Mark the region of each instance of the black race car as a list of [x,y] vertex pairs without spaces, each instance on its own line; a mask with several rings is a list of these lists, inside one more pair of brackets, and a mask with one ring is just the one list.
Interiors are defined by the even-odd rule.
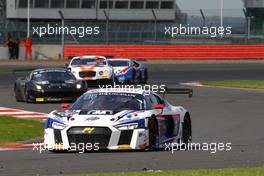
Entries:
[[60,68],[46,68],[42,69],[37,69],[33,71],[26,77],[21,77],[17,79],[14,85],[14,90],[16,101],[35,102],[46,102],[55,101],[55,102],[59,101],[64,102],[73,101],[81,95],[87,90],[87,86],[86,82],[76,79],[72,73],[66,69]]

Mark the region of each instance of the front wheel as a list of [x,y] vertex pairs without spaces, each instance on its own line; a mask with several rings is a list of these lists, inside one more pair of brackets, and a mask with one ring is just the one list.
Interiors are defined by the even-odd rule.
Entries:
[[191,142],[192,140],[192,130],[191,119],[189,115],[187,115],[189,114],[185,115],[183,124],[182,125],[182,137],[181,139],[182,143],[187,144]]
[[144,77],[143,79],[141,74],[141,83],[143,84],[147,84],[148,78],[148,73],[146,69],[144,72]]
[[116,81],[115,74],[111,74],[113,75],[109,78],[109,84],[114,85],[116,84]]
[[149,148],[150,150],[154,150],[158,148],[158,124],[156,118],[152,117],[151,117],[148,122],[149,136]]
[[136,84],[137,83],[136,80],[136,71],[133,69],[132,77],[130,81],[128,82],[131,84]]
[[27,90],[26,89],[25,87],[24,96],[24,100],[27,104],[28,103],[30,102],[29,98],[30,100],[29,95],[29,94]]
[[21,93],[19,97],[19,91],[20,91],[17,87],[16,85],[14,88],[14,96],[16,100],[16,102],[21,102],[22,100],[21,101],[22,97],[21,99]]

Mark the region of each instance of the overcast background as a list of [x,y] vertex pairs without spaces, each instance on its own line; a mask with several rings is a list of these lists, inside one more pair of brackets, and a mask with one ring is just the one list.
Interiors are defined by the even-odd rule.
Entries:
[[[189,10],[206,9],[219,9],[221,4],[221,0],[176,0],[178,4],[181,8],[181,9],[185,10]],[[243,8],[243,4],[242,0],[224,0],[224,8],[227,9],[241,9]]]
[[[214,15],[218,15],[220,12],[220,10],[221,0],[176,0],[176,1],[179,6],[181,10],[187,12],[188,14],[197,14],[197,12],[199,9],[203,9],[204,11]],[[224,3],[225,15],[230,16],[243,16],[243,12],[242,10],[244,7],[242,0],[224,0]]]

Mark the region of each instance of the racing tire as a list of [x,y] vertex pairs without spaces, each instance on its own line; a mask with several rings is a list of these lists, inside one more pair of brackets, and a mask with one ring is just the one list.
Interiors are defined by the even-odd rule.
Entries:
[[135,85],[136,83],[137,85],[139,81],[137,77],[136,76],[136,71],[137,70],[133,69],[133,76],[131,82],[131,83]]
[[158,144],[158,125],[157,121],[155,117],[151,117],[151,119],[150,117],[148,122],[149,136],[149,145],[148,149],[152,151],[156,150],[158,147],[157,148]]
[[27,91],[25,87],[24,94],[24,100],[26,103],[30,103],[28,91]]
[[147,84],[148,77],[148,73],[146,69],[144,70],[144,74],[145,76],[143,80],[142,75],[140,76],[141,78],[141,84]]
[[184,118],[184,121],[182,125],[182,135],[181,142],[187,145],[188,144],[192,141],[192,130],[191,119],[189,115],[187,113]]
[[23,101],[21,97],[21,94],[20,97],[18,91],[19,93],[19,91],[16,85],[14,87],[14,95],[16,102],[22,102]]
[[110,80],[110,83],[113,87],[116,83],[115,76],[113,74]]

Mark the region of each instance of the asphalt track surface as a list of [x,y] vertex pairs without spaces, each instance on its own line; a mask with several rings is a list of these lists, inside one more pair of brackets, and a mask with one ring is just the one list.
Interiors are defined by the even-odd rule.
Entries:
[[[190,111],[192,119],[193,129],[193,142],[206,143],[222,142],[225,143],[232,142],[232,151],[219,151],[213,154],[208,151],[177,151],[173,154],[168,151],[144,152],[101,152],[80,154],[76,153],[60,154],[53,154],[48,152],[40,153],[31,149],[12,151],[0,151],[0,176],[11,175],[38,175],[61,174],[89,172],[128,171],[156,170],[194,168],[214,168],[237,167],[264,166],[264,137],[263,133],[264,115],[264,91],[215,88],[210,88],[202,87],[200,88],[194,88],[194,96],[191,100],[186,96],[168,96],[168,100],[173,104],[178,105],[182,105]],[[183,70],[176,71],[179,66],[176,65],[151,66],[150,71],[151,78],[150,82],[163,83],[170,85],[180,82],[221,79],[264,79],[264,65],[257,64],[235,65],[239,68],[232,71],[228,69],[206,70],[209,65],[199,65],[194,69],[189,67]],[[22,74],[15,74],[11,75],[0,75],[0,95],[1,99],[0,106],[43,112],[48,112],[54,109],[59,108],[59,104],[36,104],[16,103],[12,95],[12,87],[13,81]],[[219,68],[226,67],[226,65],[216,65],[215,67]],[[161,72],[165,68],[167,69]]]

